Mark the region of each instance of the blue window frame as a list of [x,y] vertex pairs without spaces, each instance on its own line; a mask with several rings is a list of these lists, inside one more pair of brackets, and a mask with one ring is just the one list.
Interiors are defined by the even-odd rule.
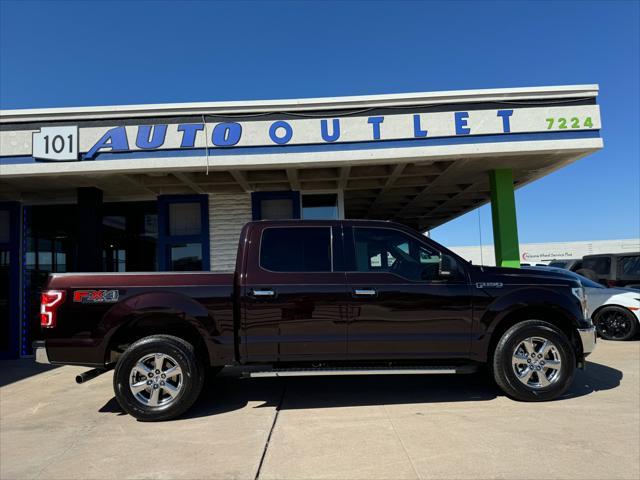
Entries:
[[210,271],[208,203],[208,195],[166,195],[158,197],[158,265],[160,271]]
[[300,192],[296,191],[273,191],[271,192],[252,192],[252,216],[253,220],[257,220],[268,219],[266,210],[267,206],[267,202],[274,201],[283,201],[290,200],[291,215],[290,216],[291,219],[301,219],[300,204]]

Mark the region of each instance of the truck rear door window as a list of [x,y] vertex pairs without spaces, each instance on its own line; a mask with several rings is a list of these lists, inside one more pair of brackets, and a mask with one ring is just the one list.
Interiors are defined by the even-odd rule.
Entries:
[[264,269],[276,272],[332,272],[331,233],[330,227],[274,227],[263,230],[260,251],[260,266]]

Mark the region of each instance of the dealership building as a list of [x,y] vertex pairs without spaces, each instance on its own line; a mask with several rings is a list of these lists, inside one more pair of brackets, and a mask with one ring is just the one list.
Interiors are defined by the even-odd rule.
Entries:
[[250,220],[300,218],[359,218],[395,220],[425,232],[490,201],[493,219],[495,264],[518,267],[520,258],[513,190],[542,177],[603,147],[596,85],[580,85],[284,100],[15,110],[0,111],[0,355],[4,357],[29,356],[31,341],[39,336],[38,293],[50,272],[101,272],[196,270],[227,271],[234,268],[237,241],[242,225]]

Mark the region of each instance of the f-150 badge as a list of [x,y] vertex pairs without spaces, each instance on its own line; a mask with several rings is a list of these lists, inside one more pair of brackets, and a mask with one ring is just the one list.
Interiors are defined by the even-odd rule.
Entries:
[[118,301],[119,297],[119,290],[76,290],[73,295],[73,301],[86,304],[87,303],[114,303]]
[[476,288],[480,289],[485,288],[502,288],[504,283],[500,282],[479,282],[475,284]]

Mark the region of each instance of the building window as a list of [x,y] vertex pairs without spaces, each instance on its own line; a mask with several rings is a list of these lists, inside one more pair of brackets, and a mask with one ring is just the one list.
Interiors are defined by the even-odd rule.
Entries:
[[169,236],[194,235],[198,235],[202,232],[201,203],[197,202],[189,202],[185,203],[169,203]]
[[[208,195],[183,196],[179,195],[158,197],[159,216],[158,221],[158,253],[159,270],[164,271],[206,271],[210,269],[209,256]],[[145,223],[145,229],[150,226],[148,234],[151,236],[155,235],[154,225]]]
[[333,220],[340,219],[338,199],[338,194],[335,193],[331,194],[302,194],[302,219]]
[[184,244],[173,244],[170,248],[170,270],[175,271],[193,271],[202,270],[202,243],[186,243]]
[[296,191],[278,191],[276,192],[256,192],[252,193],[252,214],[253,220],[269,220],[300,219],[300,194]]
[[10,210],[0,210],[0,243],[10,243]]
[[292,199],[265,199],[261,201],[261,219],[266,220],[271,220],[292,219],[294,207]]

